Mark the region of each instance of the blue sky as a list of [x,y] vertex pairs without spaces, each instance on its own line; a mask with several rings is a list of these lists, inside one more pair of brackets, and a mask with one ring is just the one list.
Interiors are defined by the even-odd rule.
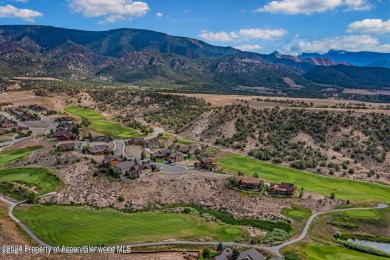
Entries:
[[303,52],[325,52],[331,49],[343,49],[351,51],[369,51],[390,52],[390,0],[250,0],[140,0],[136,1],[128,0],[0,0],[0,24],[32,24],[47,25],[86,30],[106,30],[118,28],[135,28],[155,30],[173,35],[197,38],[214,45],[229,46],[261,53],[269,53],[275,50],[288,54],[299,54]]

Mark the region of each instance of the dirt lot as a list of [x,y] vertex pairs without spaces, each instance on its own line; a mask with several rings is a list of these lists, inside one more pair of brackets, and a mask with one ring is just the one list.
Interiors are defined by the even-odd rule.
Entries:
[[[204,99],[208,102],[215,106],[222,106],[242,103],[242,101],[247,101],[250,106],[254,107],[258,107],[271,108],[276,106],[283,107],[288,107],[289,105],[285,104],[281,104],[277,102],[271,102],[274,101],[303,101],[307,103],[314,103],[314,108],[307,108],[312,109],[326,110],[323,108],[315,108],[315,107],[326,106],[330,106],[343,103],[346,104],[365,103],[367,107],[371,105],[373,108],[377,108],[378,106],[382,105],[386,106],[386,103],[374,103],[357,101],[349,100],[325,99],[298,98],[275,97],[259,96],[233,95],[206,94],[181,94],[173,93],[171,94],[182,95]],[[389,111],[383,110],[361,109],[363,110],[354,110],[360,112],[364,112],[369,113],[374,111],[379,112],[389,113]],[[269,99],[272,101],[256,101],[257,98],[264,100]],[[333,109],[329,108],[328,110],[337,110],[344,111],[347,109]]]
[[31,105],[36,104],[52,110],[62,111],[64,108],[64,103],[67,98],[66,96],[46,97],[36,96],[33,91],[17,91],[15,92],[0,93],[0,102],[12,102],[14,106],[27,105]]
[[344,89],[343,93],[354,94],[374,95],[380,94],[383,95],[390,95],[390,90],[374,90],[356,89]]

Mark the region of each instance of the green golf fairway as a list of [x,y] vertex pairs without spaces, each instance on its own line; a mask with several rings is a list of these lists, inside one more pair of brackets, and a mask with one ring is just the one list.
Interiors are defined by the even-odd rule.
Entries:
[[4,152],[0,153],[0,167],[5,166],[19,159],[23,159],[27,158],[28,155],[34,151],[38,150],[39,149],[43,147],[37,146],[33,146],[35,147],[30,147],[22,149],[15,150],[11,150]]
[[246,156],[238,155],[234,155],[227,157],[221,158],[216,162],[222,167],[235,172],[239,171],[244,172],[245,175],[251,176],[256,172],[258,173],[260,178],[268,181],[280,183],[281,182],[288,182],[292,183],[299,188],[304,187],[305,190],[322,194],[328,196],[333,192],[335,193],[337,198],[362,202],[367,201],[373,201],[386,203],[390,203],[390,186],[386,186],[372,183],[326,177],[300,171],[295,169],[283,167],[260,161]]
[[215,241],[234,241],[241,238],[244,234],[243,230],[234,226],[212,222],[207,222],[202,218],[190,215],[175,213],[146,212],[129,214],[107,209],[99,210],[87,207],[34,206],[26,210],[17,210],[14,212],[15,216],[28,226],[40,239],[52,245],[65,245],[69,246],[92,245],[98,245],[102,243],[106,245],[111,245],[131,243],[154,242],[170,239],[193,240],[201,238],[211,238]]
[[356,218],[378,218],[381,216],[376,212],[378,211],[372,210],[352,210],[350,211],[346,211],[342,212],[342,216],[343,215]]
[[381,257],[363,253],[341,247],[326,245],[310,245],[306,247],[305,252],[307,256],[307,259],[314,260],[325,260],[323,259],[330,260],[360,260],[389,259],[387,258]]
[[72,114],[80,117],[87,118],[92,124],[88,127],[93,131],[98,132],[113,137],[111,138],[126,139],[145,136],[136,130],[128,127],[126,127],[117,122],[106,119],[100,112],[92,110],[78,108],[72,106],[65,109],[65,111]]
[[47,193],[52,192],[58,189],[63,185],[59,178],[48,170],[43,168],[14,168],[8,169],[0,170],[0,181],[10,182],[14,182],[23,183],[30,187],[35,186],[37,191],[38,191],[38,195],[42,195]]

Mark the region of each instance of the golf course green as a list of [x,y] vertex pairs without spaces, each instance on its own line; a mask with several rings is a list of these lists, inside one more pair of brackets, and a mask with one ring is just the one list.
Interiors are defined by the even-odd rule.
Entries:
[[18,210],[14,211],[14,215],[24,223],[41,239],[49,244],[54,245],[81,246],[79,245],[97,245],[101,243],[108,245],[131,243],[153,242],[171,239],[193,240],[209,238],[215,241],[234,241],[243,237],[244,233],[242,229],[234,226],[212,222],[208,222],[204,219],[196,216],[177,213],[147,212],[135,213],[129,214],[107,209],[95,209],[87,207],[45,206],[33,206],[26,210]]
[[381,185],[372,183],[326,177],[305,172],[290,168],[283,167],[260,161],[250,157],[241,155],[233,155],[228,157],[224,157],[217,160],[218,165],[228,170],[236,172],[240,171],[249,176],[252,176],[255,172],[258,173],[260,178],[272,182],[288,182],[292,183],[299,188],[304,187],[304,190],[319,193],[328,196],[333,192],[334,192],[337,198],[348,200],[361,202],[372,201],[387,203],[390,203],[390,186]]
[[107,119],[98,111],[91,110],[79,108],[72,106],[65,109],[65,111],[71,114],[84,118],[88,119],[92,124],[88,127],[91,131],[93,131],[104,134],[113,138],[126,139],[140,137],[145,136],[136,130],[128,127],[126,127],[117,122]]
[[[51,192],[55,191],[62,187],[63,185],[59,178],[49,170],[42,168],[13,168],[7,169],[0,170],[0,182],[12,183],[13,182],[23,184],[31,188],[34,187],[38,195],[42,195]],[[8,193],[12,196],[12,192]]]
[[388,258],[376,256],[368,254],[362,253],[352,250],[346,248],[328,245],[310,245],[306,247],[305,251],[307,259],[314,260],[334,260],[338,259],[343,260],[365,260],[388,259]]
[[11,150],[0,153],[0,167],[6,166],[7,165],[17,160],[19,160],[27,158],[30,153],[32,153],[32,152],[42,148],[43,147],[37,146],[32,146],[34,147],[29,147],[21,149],[15,150]]

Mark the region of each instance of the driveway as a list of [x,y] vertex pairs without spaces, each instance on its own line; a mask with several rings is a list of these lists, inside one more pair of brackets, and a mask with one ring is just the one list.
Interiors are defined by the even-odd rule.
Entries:
[[157,164],[161,171],[165,173],[171,173],[175,174],[186,173],[188,170],[188,168],[184,166],[177,165],[173,166],[168,165],[159,163],[160,164]]

